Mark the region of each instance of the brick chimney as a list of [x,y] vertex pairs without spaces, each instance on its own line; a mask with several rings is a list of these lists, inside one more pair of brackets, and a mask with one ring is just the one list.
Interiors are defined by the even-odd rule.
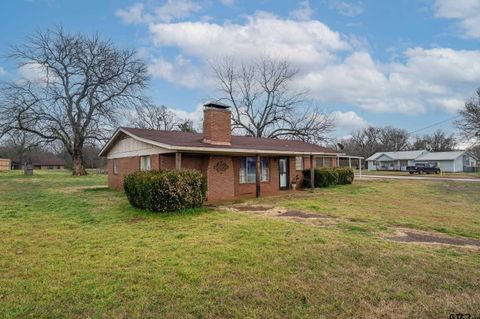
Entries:
[[210,102],[204,105],[203,135],[203,142],[214,145],[231,145],[231,113],[228,105],[216,102]]

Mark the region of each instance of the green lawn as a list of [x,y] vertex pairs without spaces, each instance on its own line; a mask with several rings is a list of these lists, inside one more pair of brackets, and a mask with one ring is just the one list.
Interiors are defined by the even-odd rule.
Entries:
[[251,202],[299,209],[327,216],[324,226],[219,209],[202,209],[185,213],[155,214],[131,208],[122,193],[106,189],[106,175],[92,175],[75,179],[64,172],[35,172],[34,177],[24,177],[17,172],[0,174],[0,318],[216,318],[234,317],[283,318],[326,317],[447,318],[450,313],[470,313],[480,317],[480,250],[449,246],[433,246],[392,242],[380,238],[386,233],[392,233],[399,227],[434,231],[447,235],[480,239],[480,184],[415,181],[363,181],[350,185],[263,199]]

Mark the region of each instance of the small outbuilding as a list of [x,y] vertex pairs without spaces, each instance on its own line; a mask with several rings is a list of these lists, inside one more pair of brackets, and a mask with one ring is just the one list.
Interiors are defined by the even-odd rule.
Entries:
[[0,171],[7,171],[11,170],[11,160],[9,159],[4,158],[0,158]]

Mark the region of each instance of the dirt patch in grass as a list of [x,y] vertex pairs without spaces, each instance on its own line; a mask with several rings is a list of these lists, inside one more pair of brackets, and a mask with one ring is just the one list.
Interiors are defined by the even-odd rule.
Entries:
[[233,206],[233,208],[239,211],[244,212],[262,212],[270,210],[274,207],[270,206],[261,206],[247,205],[243,205],[241,206]]
[[288,210],[284,212],[279,211],[279,217],[289,217],[308,218],[327,218],[318,214],[311,213],[307,213],[302,211],[296,210]]
[[385,237],[387,239],[399,242],[418,243],[444,244],[448,245],[471,246],[480,247],[480,240],[463,238],[459,238],[443,236],[439,236],[424,232],[408,231],[401,231],[397,236]]
[[127,221],[127,223],[132,224],[138,223],[144,221],[145,219],[144,217],[138,216],[136,217],[135,217]]

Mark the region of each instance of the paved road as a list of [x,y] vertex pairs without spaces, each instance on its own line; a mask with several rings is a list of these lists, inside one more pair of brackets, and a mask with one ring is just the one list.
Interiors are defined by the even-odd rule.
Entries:
[[375,175],[363,175],[363,173],[360,177],[360,175],[355,175],[355,178],[358,179],[368,180],[369,179],[389,179],[412,180],[423,180],[444,181],[448,181],[471,182],[480,182],[480,178],[459,178],[443,177],[439,177],[417,176],[409,176]]

